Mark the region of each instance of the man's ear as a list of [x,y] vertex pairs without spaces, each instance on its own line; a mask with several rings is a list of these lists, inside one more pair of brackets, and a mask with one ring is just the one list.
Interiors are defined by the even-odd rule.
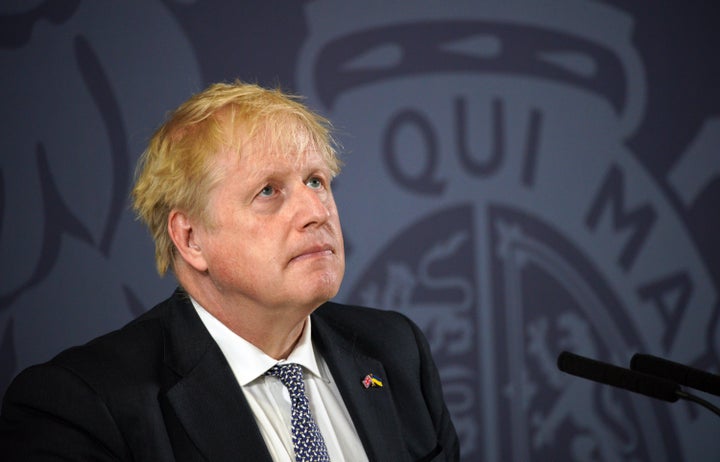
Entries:
[[174,208],[168,215],[168,233],[174,244],[180,257],[189,265],[198,271],[203,272],[208,269],[207,262],[203,253],[201,244],[198,239],[199,235],[194,222],[186,213]]

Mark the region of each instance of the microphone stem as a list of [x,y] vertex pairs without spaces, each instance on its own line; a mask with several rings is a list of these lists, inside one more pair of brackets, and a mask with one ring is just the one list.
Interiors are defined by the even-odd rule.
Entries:
[[719,416],[720,416],[720,408],[701,398],[692,394],[686,392],[682,390],[677,390],[676,392],[677,396],[683,399],[694,402],[704,407]]

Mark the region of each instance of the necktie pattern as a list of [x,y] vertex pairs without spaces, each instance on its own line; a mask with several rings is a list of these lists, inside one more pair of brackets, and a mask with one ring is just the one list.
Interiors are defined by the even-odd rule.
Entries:
[[329,462],[329,458],[323,437],[311,413],[305,389],[301,365],[294,363],[276,365],[264,374],[277,377],[288,390],[291,400],[291,416],[292,438],[296,462]]

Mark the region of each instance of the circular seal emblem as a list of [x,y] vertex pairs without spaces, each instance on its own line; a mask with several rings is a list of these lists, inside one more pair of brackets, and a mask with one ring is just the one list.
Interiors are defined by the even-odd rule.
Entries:
[[626,366],[633,352],[650,351],[689,363],[718,353],[717,291],[679,213],[660,184],[637,161],[625,141],[636,129],[645,109],[644,67],[631,43],[632,21],[626,14],[602,4],[564,4],[563,16],[530,2],[520,7],[463,2],[450,9],[432,2],[419,2],[412,11],[319,1],[306,6],[309,35],[298,61],[299,90],[335,122],[346,150],[346,170],[335,186],[348,245],[348,271],[342,295],[346,301],[402,311],[418,323],[431,342],[465,460],[692,460],[697,441],[711,441],[709,417],[688,406],[671,409],[665,404],[562,374],[555,368],[556,355],[563,350]]

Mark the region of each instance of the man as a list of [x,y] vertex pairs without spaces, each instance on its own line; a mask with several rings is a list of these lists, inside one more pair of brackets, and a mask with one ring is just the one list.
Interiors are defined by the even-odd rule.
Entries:
[[133,194],[135,210],[154,236],[159,273],[172,269],[180,285],[175,294],[127,326],[21,373],[6,392],[0,425],[0,452],[7,460],[266,461],[306,460],[363,461],[458,460],[458,440],[443,399],[439,378],[425,338],[414,324],[398,313],[335,304],[327,301],[338,292],[345,268],[343,237],[330,183],[340,169],[326,120],[283,93],[237,82],[213,85],[180,106],[156,132],[142,158]]

